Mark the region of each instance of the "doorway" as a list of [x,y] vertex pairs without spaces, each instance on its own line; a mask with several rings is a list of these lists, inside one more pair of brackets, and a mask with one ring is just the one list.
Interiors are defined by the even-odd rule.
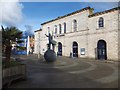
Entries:
[[73,57],[78,57],[78,43],[77,42],[73,42],[73,47],[72,45],[73,51]]
[[107,58],[107,53],[106,46],[107,48],[106,44],[106,41],[102,40],[99,40],[97,44],[97,59],[102,60],[106,60]]
[[62,43],[60,42],[58,42],[58,53],[56,53],[60,56],[62,56]]

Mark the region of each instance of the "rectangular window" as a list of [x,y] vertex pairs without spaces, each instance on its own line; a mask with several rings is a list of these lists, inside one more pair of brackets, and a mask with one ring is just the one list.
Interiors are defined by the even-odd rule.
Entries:
[[80,49],[81,55],[85,55],[85,48],[82,48]]

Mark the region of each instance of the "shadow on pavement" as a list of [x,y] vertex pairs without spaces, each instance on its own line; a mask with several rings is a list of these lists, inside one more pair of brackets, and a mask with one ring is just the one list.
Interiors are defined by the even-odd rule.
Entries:
[[[117,85],[112,83],[113,84],[105,84],[98,82],[97,82],[94,80],[88,77],[87,78],[85,74],[87,74],[88,73],[74,74],[69,73],[63,68],[54,68],[58,65],[60,67],[59,63],[60,64],[59,60],[57,60],[57,61],[53,63],[49,63],[45,62],[43,57],[39,60],[37,57],[37,55],[30,55],[28,56],[22,55],[18,56],[13,56],[16,57],[20,57],[24,64],[25,62],[27,66],[27,79],[23,81],[14,81],[9,88],[113,88],[117,87]],[[69,62],[66,64],[69,65]],[[71,66],[69,69],[72,68]],[[59,59],[61,58],[59,57],[58,57]]]

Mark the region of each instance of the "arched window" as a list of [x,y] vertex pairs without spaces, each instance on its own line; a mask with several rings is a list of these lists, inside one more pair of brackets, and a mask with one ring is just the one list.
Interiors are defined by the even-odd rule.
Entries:
[[48,27],[48,35],[50,32],[50,27]]
[[61,24],[59,24],[59,34],[63,33],[62,32]]
[[100,17],[98,22],[99,26],[100,27],[104,27],[104,19],[101,17]]
[[66,33],[66,23],[64,23],[64,33]]
[[73,30],[74,32],[77,31],[77,20],[73,20]]
[[72,50],[73,48],[73,57],[78,57],[78,44],[75,40],[73,43]]
[[57,25],[55,25],[55,34],[57,34]]

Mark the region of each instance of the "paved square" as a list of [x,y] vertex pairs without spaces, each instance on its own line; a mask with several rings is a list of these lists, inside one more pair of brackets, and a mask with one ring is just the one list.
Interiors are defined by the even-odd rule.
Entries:
[[89,59],[72,58],[64,57],[57,57],[57,61],[53,63],[46,63],[43,59],[39,60],[38,60],[36,55],[32,55],[26,56],[23,55],[19,57],[22,59],[23,63],[26,63],[27,65],[27,78],[25,81],[21,81],[14,83],[9,87],[12,88],[117,88],[118,86],[118,62],[111,62],[101,61]]

